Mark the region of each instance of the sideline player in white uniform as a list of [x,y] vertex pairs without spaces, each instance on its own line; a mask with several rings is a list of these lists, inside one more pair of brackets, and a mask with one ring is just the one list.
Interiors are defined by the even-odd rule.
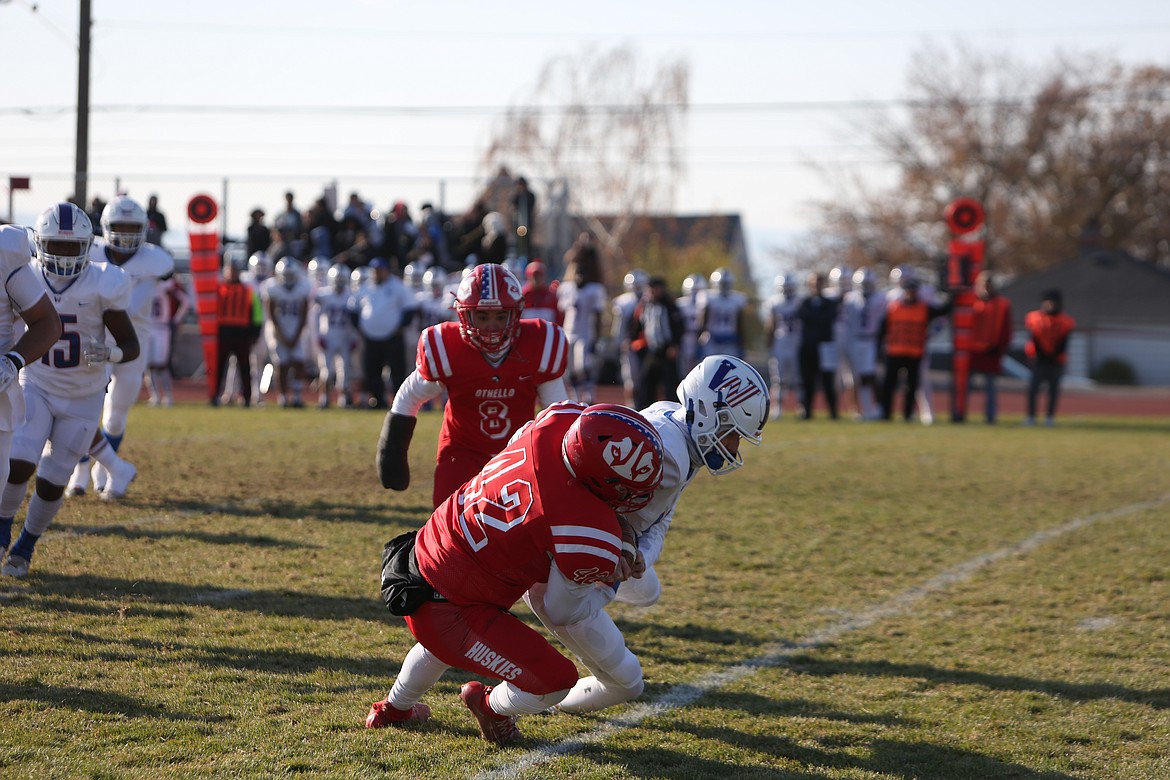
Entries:
[[699,318],[706,294],[707,284],[705,277],[699,274],[690,274],[683,280],[681,288],[682,295],[675,301],[683,318],[684,326],[684,334],[681,346],[679,359],[680,365],[679,370],[681,376],[685,376],[700,361],[699,348]]
[[[164,248],[144,241],[149,220],[142,206],[130,197],[119,194],[107,204],[101,216],[102,235],[94,240],[90,253],[90,262],[109,263],[120,267],[130,278],[132,286],[128,312],[137,334],[146,334],[150,327],[153,302],[159,285],[174,274],[174,260]],[[129,410],[137,400],[142,388],[147,365],[147,353],[140,351],[134,360],[109,366],[110,377],[104,404],[101,433],[115,451],[119,450],[125,434]],[[77,466],[69,483],[70,495],[83,495],[88,486],[89,458],[83,458]],[[105,492],[108,474],[101,464],[93,464],[92,473],[95,488],[101,493]],[[91,451],[101,446],[101,439],[96,437]]]
[[168,407],[173,405],[173,386],[170,366],[172,345],[174,333],[190,308],[190,296],[185,287],[176,277],[172,276],[157,286],[151,306],[151,319],[146,333],[141,335],[141,345],[147,356],[148,373],[146,377],[147,385],[150,394],[149,405],[154,406],[161,404]]
[[[256,405],[263,405],[264,401],[263,396],[271,384],[273,369],[266,339],[256,338],[249,357],[252,386],[251,398]],[[262,301],[262,290],[267,281],[272,277],[273,265],[271,258],[265,251],[254,253],[248,260],[248,269],[240,274],[241,281],[251,288],[256,301]],[[233,377],[227,377],[225,381],[225,394],[232,394],[226,388],[235,388],[239,382]],[[261,317],[261,331],[269,317],[263,305],[260,305]],[[227,406],[233,400],[229,397],[220,400]]]
[[[684,489],[704,466],[714,475],[730,473],[744,464],[740,448],[743,441],[757,445],[769,416],[768,388],[759,373],[745,362],[728,354],[705,357],[682,381],[677,389],[681,404],[662,400],[639,412],[656,429],[664,444],[663,479],[649,503],[641,509],[622,515],[637,535],[637,558],[632,577],[613,590],[605,589],[613,600],[637,606],[650,606],[658,601],[662,586],[653,566],[663,551],[664,541]],[[636,698],[644,690],[640,661],[626,646],[621,632],[603,609],[571,625],[555,625],[544,610],[544,583],[531,587],[523,599],[551,632],[584,663],[593,675],[580,679],[554,710],[575,714],[595,711]]]
[[829,273],[824,293],[825,297],[837,301],[838,316],[833,328],[833,338],[832,346],[836,354],[835,380],[837,384],[838,396],[855,394],[855,386],[853,382],[854,371],[850,363],[850,353],[847,347],[847,334],[843,316],[845,296],[852,291],[852,270],[846,265],[833,266]]
[[782,417],[782,402],[784,391],[787,387],[798,388],[800,379],[798,355],[800,343],[800,321],[797,314],[800,304],[798,279],[793,273],[775,277],[775,293],[766,300],[764,306],[765,333],[769,348],[769,365],[772,420]]
[[349,306],[350,296],[348,267],[339,264],[328,269],[326,286],[318,289],[314,302],[314,318],[319,336],[319,372],[324,384],[317,404],[324,409],[330,404],[332,394],[336,391],[336,404],[343,408],[351,405],[346,382],[352,375],[353,360],[358,341]]
[[[2,485],[7,482],[14,427],[25,418],[24,393],[17,380],[26,363],[40,359],[56,342],[62,331],[61,320],[31,263],[30,236],[22,227],[0,225],[0,276],[5,294],[0,295],[0,359],[0,476]],[[48,211],[65,207],[68,213],[68,227],[62,228],[60,219],[41,217],[39,241],[44,240],[46,252],[84,257],[92,240],[92,227],[84,212],[71,204],[59,204]],[[11,544],[12,518],[0,518],[0,558]],[[27,329],[17,339],[16,322],[19,317]]]
[[728,354],[742,358],[744,347],[744,314],[747,304],[747,297],[742,293],[734,290],[735,278],[728,268],[719,268],[710,275],[710,288],[700,310],[700,343],[703,355]]
[[594,399],[597,366],[595,354],[600,333],[601,315],[607,302],[608,296],[605,286],[597,281],[578,273],[574,279],[564,281],[558,286],[557,293],[558,307],[564,315],[563,329],[569,343],[569,360],[568,375],[573,399],[592,405]]
[[853,288],[844,295],[842,314],[843,349],[848,361],[859,419],[870,420],[880,419],[881,413],[876,397],[877,340],[887,308],[887,298],[877,292],[877,282],[873,271],[867,268],[861,268],[853,274]]
[[265,327],[265,336],[276,370],[280,395],[278,405],[294,408],[304,408],[302,396],[305,372],[305,360],[303,336],[308,317],[310,298],[309,282],[301,272],[297,261],[290,256],[277,261],[274,276],[266,282],[261,291],[267,315]]
[[618,351],[623,385],[627,404],[633,404],[635,383],[640,375],[641,367],[637,354],[630,349],[630,332],[635,307],[644,294],[649,277],[642,269],[635,269],[625,275],[623,282],[624,291],[612,300],[612,333],[613,341]]
[[[37,251],[35,267],[60,316],[63,328],[57,344],[39,360],[27,365],[21,380],[26,409],[25,419],[14,434],[8,478],[0,495],[0,516],[10,523],[24,499],[28,482],[36,472],[36,487],[28,505],[23,529],[0,569],[0,574],[21,578],[27,574],[35,546],[61,507],[66,483],[79,459],[89,450],[100,423],[107,382],[107,365],[134,361],[141,350],[127,309],[131,302],[132,281],[118,265],[89,262],[89,240],[57,246],[64,224],[87,226],[79,209],[71,204],[61,204],[43,215],[37,225]],[[137,470],[121,459],[111,470],[109,493],[124,493]],[[107,343],[107,329],[116,343]]]
[[310,259],[305,267],[310,291],[309,306],[309,315],[302,335],[306,374],[306,381],[311,385],[316,384],[318,392],[318,405],[322,407],[321,399],[328,397],[324,385],[325,378],[319,368],[323,363],[321,352],[321,335],[318,318],[313,315],[316,298],[328,290],[328,273],[333,264],[328,257],[317,256]]

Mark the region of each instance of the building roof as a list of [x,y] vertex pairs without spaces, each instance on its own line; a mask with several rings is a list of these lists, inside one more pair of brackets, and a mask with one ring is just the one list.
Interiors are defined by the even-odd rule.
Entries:
[[1170,326],[1170,273],[1150,263],[1141,261],[1124,252],[1098,250],[1086,253],[1005,285],[1001,291],[1012,303],[1014,319],[1021,324],[1026,313],[1039,308],[1042,294],[1051,289],[1059,289],[1063,296],[1063,310],[1077,320],[1078,328],[1087,329],[1107,324],[1116,324]]

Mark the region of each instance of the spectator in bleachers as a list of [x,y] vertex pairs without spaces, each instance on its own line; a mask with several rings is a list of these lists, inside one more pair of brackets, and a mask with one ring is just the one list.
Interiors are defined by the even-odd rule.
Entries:
[[261,252],[267,252],[273,242],[270,229],[264,222],[265,212],[259,208],[254,208],[250,215],[251,220],[247,228],[246,235],[247,255],[250,257]]

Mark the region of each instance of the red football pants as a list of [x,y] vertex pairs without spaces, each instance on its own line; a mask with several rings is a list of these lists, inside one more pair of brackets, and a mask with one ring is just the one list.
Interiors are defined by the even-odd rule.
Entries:
[[577,682],[578,674],[574,662],[563,655],[541,635],[510,613],[492,606],[459,606],[444,602],[427,602],[405,620],[414,637],[444,663],[482,675],[507,681],[523,691],[536,695],[543,695],[571,688]]

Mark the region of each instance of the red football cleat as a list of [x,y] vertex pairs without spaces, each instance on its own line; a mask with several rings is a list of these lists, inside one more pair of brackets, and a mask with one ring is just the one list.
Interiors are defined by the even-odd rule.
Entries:
[[485,740],[501,746],[521,739],[522,735],[515,722],[515,717],[498,715],[491,710],[487,699],[493,688],[477,681],[469,681],[461,687],[460,698],[477,720],[482,736]]
[[365,722],[365,727],[369,729],[381,728],[409,723],[418,723],[428,720],[431,714],[430,708],[426,705],[421,703],[416,703],[408,710],[401,710],[393,706],[386,699],[372,704]]

